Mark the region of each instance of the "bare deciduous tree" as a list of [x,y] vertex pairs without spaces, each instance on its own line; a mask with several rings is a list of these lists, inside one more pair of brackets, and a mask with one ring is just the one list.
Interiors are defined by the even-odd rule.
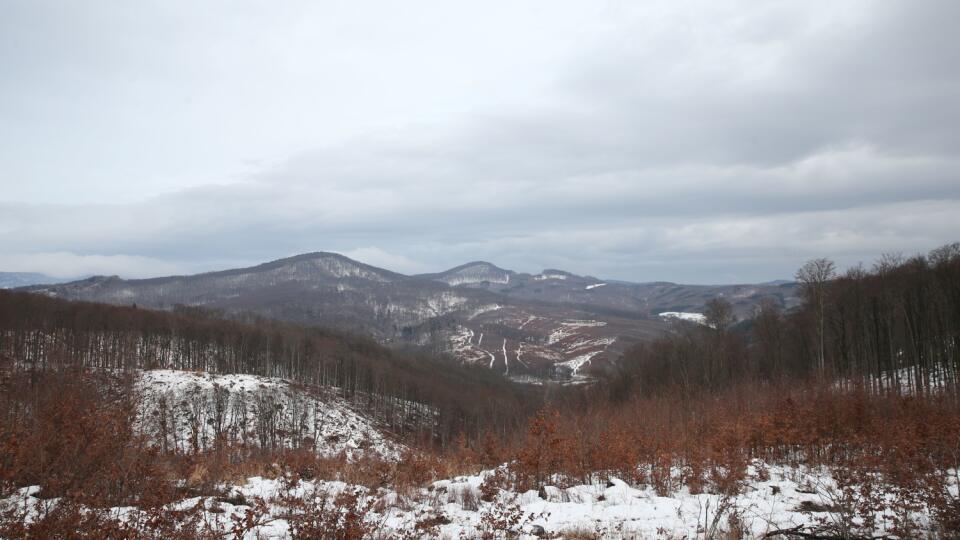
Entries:
[[733,309],[729,301],[721,296],[712,299],[707,302],[705,311],[706,323],[711,327],[720,332],[726,331],[734,322]]
[[801,285],[801,290],[808,300],[817,306],[818,332],[818,369],[823,373],[825,366],[824,340],[826,285],[835,275],[836,268],[834,262],[825,258],[819,258],[808,261],[796,273],[796,279]]

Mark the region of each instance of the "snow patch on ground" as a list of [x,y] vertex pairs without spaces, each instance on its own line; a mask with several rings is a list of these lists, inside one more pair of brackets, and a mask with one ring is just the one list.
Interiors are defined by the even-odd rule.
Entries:
[[524,322],[519,325],[518,329],[523,330],[525,326],[534,321],[538,319],[538,317],[534,315],[530,315]]
[[488,358],[491,369],[495,361],[495,355],[481,347],[484,335],[481,331],[474,345],[473,341],[476,334],[473,330],[463,326],[457,326],[448,339],[448,351],[459,360],[468,364],[473,363],[486,362]]
[[573,375],[578,375],[581,368],[586,364],[591,361],[593,357],[600,353],[602,351],[594,351],[576,357],[567,361],[558,363],[557,365],[566,367],[570,369]]
[[561,325],[572,327],[602,327],[607,325],[607,323],[603,321],[587,320],[569,320],[561,322]]
[[565,345],[565,351],[569,354],[574,354],[583,351],[584,349],[597,348],[601,350],[605,349],[609,345],[616,341],[616,338],[610,337],[605,338],[587,339],[580,339]]
[[953,380],[953,372],[949,367],[942,365],[935,365],[926,370],[921,370],[919,366],[913,367],[905,367],[885,371],[878,377],[866,375],[859,379],[848,379],[834,383],[834,388],[841,388],[845,386],[859,385],[879,391],[893,391],[901,395],[934,394],[943,392]]
[[505,367],[505,374],[509,375],[510,369],[509,359],[507,354],[506,345],[507,341],[505,337],[502,346],[502,353],[504,357]]
[[684,312],[663,312],[658,315],[664,319],[669,319],[682,320],[692,322],[699,324],[706,324],[706,316],[700,313]]
[[568,320],[560,322],[560,327],[552,331],[547,338],[547,344],[552,345],[557,343],[564,339],[577,334],[577,329],[588,327],[599,327],[606,326],[607,322],[590,320]]
[[502,306],[499,304],[492,304],[483,306],[474,310],[468,315],[467,320],[473,320],[478,316],[485,313],[502,309]]
[[543,273],[537,275],[533,277],[534,280],[539,281],[554,279],[559,280],[565,280],[569,277],[565,274],[555,273]]

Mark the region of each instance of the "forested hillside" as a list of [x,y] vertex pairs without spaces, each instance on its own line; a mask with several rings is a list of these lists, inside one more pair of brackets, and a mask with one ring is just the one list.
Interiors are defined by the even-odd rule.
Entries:
[[[831,261],[813,260],[797,272],[804,303],[787,312],[766,301],[752,318],[737,322],[725,297],[710,300],[702,323],[677,321],[669,334],[631,348],[592,385],[515,386],[494,374],[386,349],[365,338],[266,320],[227,321],[195,308],[168,312],[68,301],[24,293],[0,292],[0,351],[3,373],[0,476],[8,505],[0,518],[0,535],[15,537],[114,530],[117,537],[214,537],[376,538],[380,535],[411,537],[677,537],[953,538],[960,534],[960,391],[960,244],[951,244],[920,257],[885,257],[869,269],[857,267],[836,276]],[[50,496],[60,502],[51,508],[41,505]]]
[[[182,308],[173,313],[84,302],[72,302],[33,294],[0,291],[0,357],[5,373],[45,373],[68,370],[99,372],[169,369],[225,374],[239,373],[286,379],[316,387],[333,388],[361,409],[387,421],[388,428],[405,437],[414,433],[428,443],[446,444],[457,432],[490,422],[504,430],[515,427],[524,402],[523,391],[504,384],[502,379],[489,371],[453,364],[422,354],[415,357],[388,349],[367,338],[262,319],[247,323],[225,320],[201,309]],[[408,410],[413,402],[432,409],[435,414],[424,415]]]
[[870,269],[858,266],[834,277],[830,260],[813,260],[798,272],[805,301],[801,308],[785,312],[769,302],[762,302],[754,318],[735,325],[728,305],[721,297],[708,304],[707,319],[709,326],[688,325],[679,334],[633,348],[621,364],[620,384],[634,381],[645,394],[663,387],[680,386],[688,390],[721,389],[742,381],[764,382],[797,379],[829,379],[844,387],[865,386],[870,392],[903,394],[957,393],[960,382],[960,244],[951,244],[933,251],[926,257],[885,256]]

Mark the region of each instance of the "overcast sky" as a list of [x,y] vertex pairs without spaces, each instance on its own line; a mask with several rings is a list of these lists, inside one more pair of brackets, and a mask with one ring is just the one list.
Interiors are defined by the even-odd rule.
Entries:
[[106,274],[140,277],[202,271],[252,264],[307,251],[334,251],[400,272],[435,271],[480,258],[521,272],[553,267],[607,278],[718,283],[788,279],[805,259],[828,255],[842,266],[872,261],[883,252],[917,253],[960,238],[960,3],[955,0],[725,1],[565,1],[405,2],[85,1],[0,0],[0,271],[37,271],[59,276]]

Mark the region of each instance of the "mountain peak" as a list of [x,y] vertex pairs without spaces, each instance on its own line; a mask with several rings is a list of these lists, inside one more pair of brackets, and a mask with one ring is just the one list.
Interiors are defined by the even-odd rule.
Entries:
[[509,282],[514,272],[503,269],[489,262],[483,261],[472,261],[440,273],[431,275],[432,279],[446,283],[451,286],[465,285],[469,285],[481,283],[492,283],[505,284]]
[[325,259],[334,259],[346,261],[359,265],[364,264],[337,253],[321,251],[298,254],[278,259],[257,266],[261,266],[294,263],[302,261]]
[[277,271],[283,268],[286,272],[305,274],[309,275],[318,273],[335,278],[361,278],[376,281],[393,281],[403,277],[402,275],[357,261],[341,254],[330,252],[319,251],[301,254],[273,261],[244,270],[247,271]]
[[569,278],[580,278],[580,276],[566,271],[555,269],[545,269],[533,278],[538,281],[547,280],[565,280]]
[[478,260],[469,262],[448,270],[443,273],[448,273],[456,271],[460,271],[473,268],[482,268],[495,271],[506,272],[510,272],[492,263],[487,261]]

